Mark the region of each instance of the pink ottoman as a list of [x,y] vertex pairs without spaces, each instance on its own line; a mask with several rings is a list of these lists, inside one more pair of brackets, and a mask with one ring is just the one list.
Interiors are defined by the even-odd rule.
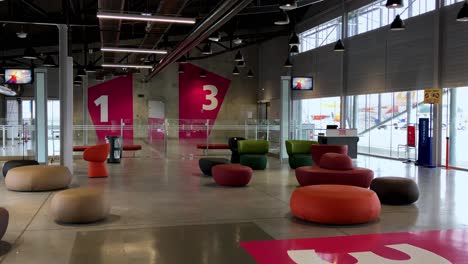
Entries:
[[244,186],[248,184],[252,176],[252,168],[238,164],[223,164],[221,165],[217,165],[212,168],[212,173],[214,181],[218,184],[224,186],[230,186],[237,187]]

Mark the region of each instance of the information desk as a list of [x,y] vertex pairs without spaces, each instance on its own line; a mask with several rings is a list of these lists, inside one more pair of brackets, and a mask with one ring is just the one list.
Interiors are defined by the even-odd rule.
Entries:
[[340,145],[348,145],[348,155],[353,159],[357,158],[357,151],[358,147],[357,146],[359,139],[357,135],[357,131],[354,129],[327,129],[326,135],[319,135],[318,140],[319,144]]

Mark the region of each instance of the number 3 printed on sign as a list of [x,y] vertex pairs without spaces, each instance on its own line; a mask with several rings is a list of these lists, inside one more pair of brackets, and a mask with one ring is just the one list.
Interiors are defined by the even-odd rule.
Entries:
[[205,100],[211,101],[210,102],[210,104],[206,105],[207,104],[203,104],[202,109],[204,110],[211,111],[217,108],[218,104],[218,100],[217,100],[216,96],[218,93],[218,88],[212,85],[204,85],[203,87],[203,91],[210,91],[210,93],[205,96]]
[[101,123],[106,122],[108,122],[108,95],[102,95],[94,101],[94,103],[96,106],[100,106],[100,121]]

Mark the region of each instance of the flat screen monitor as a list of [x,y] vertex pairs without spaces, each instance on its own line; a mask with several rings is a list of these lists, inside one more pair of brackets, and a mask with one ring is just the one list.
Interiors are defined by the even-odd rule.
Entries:
[[30,84],[33,82],[33,78],[32,71],[31,69],[5,69],[5,84]]
[[294,77],[293,76],[291,86],[292,84],[292,90],[304,90],[309,91],[313,90],[313,78],[311,77]]

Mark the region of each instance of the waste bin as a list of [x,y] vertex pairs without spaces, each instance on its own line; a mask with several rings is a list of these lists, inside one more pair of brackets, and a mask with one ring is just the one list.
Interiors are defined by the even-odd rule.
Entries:
[[122,155],[122,138],[119,136],[106,136],[106,141],[110,146],[110,150],[109,155],[107,161],[107,163],[120,163]]

